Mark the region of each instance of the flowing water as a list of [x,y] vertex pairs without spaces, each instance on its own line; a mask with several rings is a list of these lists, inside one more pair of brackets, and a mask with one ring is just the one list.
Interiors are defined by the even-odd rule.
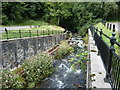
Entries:
[[70,66],[74,63],[72,62],[67,61],[71,58],[74,58],[74,60],[77,60],[76,54],[77,52],[77,50],[83,49],[83,45],[82,47],[83,41],[82,42],[81,38],[76,38],[78,39],[73,38],[69,41],[71,41],[70,44],[75,46],[75,50],[76,49],[74,54],[69,55],[65,58],[64,59],[55,61],[54,65],[55,69],[55,72],[49,77],[44,80],[40,87],[41,88],[85,88],[85,80],[86,76],[85,72],[83,72],[80,68],[80,66],[77,67],[76,71],[74,71],[72,67]]

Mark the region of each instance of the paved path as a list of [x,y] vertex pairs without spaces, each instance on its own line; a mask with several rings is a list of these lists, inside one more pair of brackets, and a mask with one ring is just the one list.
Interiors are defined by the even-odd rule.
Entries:
[[[0,27],[0,33],[3,33],[5,29],[6,28],[8,30],[17,30],[26,28],[30,28],[30,26],[12,26],[14,27]],[[34,27],[33,25],[32,27]]]
[[[95,42],[92,36],[90,29],[89,30],[89,51],[91,64],[90,65],[91,71],[91,75],[90,75],[92,82],[91,83],[91,87],[89,88],[109,88],[111,90],[110,88],[111,88],[110,84],[105,82],[104,79],[106,75],[106,71],[105,70],[104,65],[100,56],[98,54],[97,56],[98,50],[98,49],[96,45],[95,46]],[[95,52],[92,52],[93,51]]]
[[[109,23],[113,25],[111,26],[113,26],[114,23],[115,27],[116,31],[120,33],[120,22],[113,22]],[[113,28],[113,27],[112,27],[112,28]]]

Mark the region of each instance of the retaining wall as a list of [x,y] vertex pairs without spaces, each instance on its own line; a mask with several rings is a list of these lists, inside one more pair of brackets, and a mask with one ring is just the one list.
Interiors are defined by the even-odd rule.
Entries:
[[2,40],[0,44],[2,53],[0,60],[0,65],[1,63],[0,67],[3,68],[13,68],[21,64],[22,64],[23,61],[29,57],[34,55],[38,52],[42,52],[47,50],[51,47],[55,45],[66,38],[66,34],[60,34],[58,35],[47,36],[33,37],[26,38],[14,39],[6,40]]

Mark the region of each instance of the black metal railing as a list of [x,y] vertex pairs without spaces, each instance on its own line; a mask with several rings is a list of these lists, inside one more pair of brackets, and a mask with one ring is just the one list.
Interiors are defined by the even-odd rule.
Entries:
[[61,30],[7,30],[5,27],[5,30],[2,34],[1,32],[2,36],[2,39],[7,39],[20,38],[27,37],[40,36],[48,35],[61,34],[65,32]]
[[[109,82],[112,88],[117,89],[115,90],[119,90],[120,88],[120,57],[118,54],[117,55],[115,51],[116,51],[114,47],[114,45],[118,45],[116,46],[120,47],[120,43],[117,42],[115,36],[116,35],[114,31],[116,30],[113,29],[112,37],[107,36],[107,35],[102,32],[102,28],[101,30],[98,30],[98,28],[96,28],[91,25],[90,28],[90,29],[92,33],[93,38],[94,36],[95,43],[97,46],[102,59],[106,70],[106,78],[107,82]],[[101,36],[103,36],[108,39],[109,39],[109,40],[111,44],[110,46],[102,39],[103,37]],[[113,28],[115,28],[114,26]]]

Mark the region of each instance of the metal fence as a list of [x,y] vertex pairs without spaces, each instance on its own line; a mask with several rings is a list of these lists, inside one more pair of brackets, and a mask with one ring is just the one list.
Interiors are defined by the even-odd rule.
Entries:
[[[102,28],[101,30],[98,30],[98,28],[96,28],[91,25],[90,28],[91,31],[94,38],[95,42],[97,46],[102,59],[106,70],[106,78],[105,80],[110,83],[112,88],[118,90],[120,90],[120,56],[116,54],[115,50],[114,45],[118,45],[116,46],[120,47],[120,43],[117,42],[115,36],[116,35],[114,31],[115,31],[114,28],[116,27],[113,27],[113,30],[112,37],[107,36],[107,35],[102,32]],[[107,46],[109,45],[102,39],[102,36],[104,36],[110,40],[111,46]],[[111,27],[112,26],[108,27],[111,28]]]
[[2,33],[2,39],[8,39],[19,38],[28,37],[39,36],[43,35],[41,36],[47,35],[51,35],[64,33],[64,31],[60,30],[9,30],[5,29],[4,33]]

